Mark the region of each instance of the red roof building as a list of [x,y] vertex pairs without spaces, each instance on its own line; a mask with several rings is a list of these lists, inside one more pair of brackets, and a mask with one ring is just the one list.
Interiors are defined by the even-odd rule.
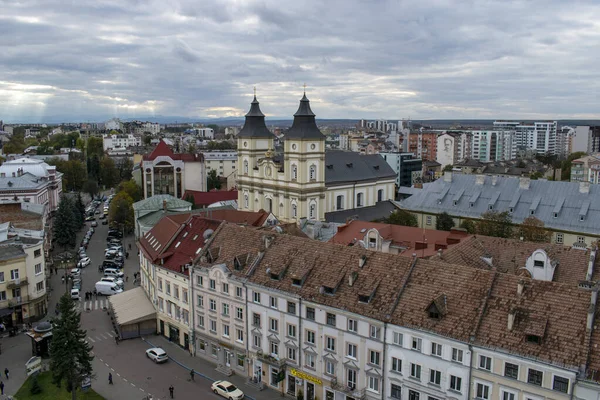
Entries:
[[192,190],[187,190],[182,197],[184,200],[191,196],[193,199],[194,206],[200,208],[207,207],[212,204],[220,202],[229,201],[237,201],[238,195],[238,190],[222,191],[214,191],[204,192]]

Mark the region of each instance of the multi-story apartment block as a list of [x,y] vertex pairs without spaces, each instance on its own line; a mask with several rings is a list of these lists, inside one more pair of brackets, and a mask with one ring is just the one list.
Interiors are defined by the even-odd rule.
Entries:
[[411,133],[408,137],[408,151],[414,154],[418,158],[425,160],[436,160],[437,156],[437,152],[438,132],[418,132],[416,133]]
[[237,152],[235,151],[208,151],[202,153],[204,157],[205,166],[207,173],[212,170],[216,171],[218,176],[227,177],[234,173],[236,169],[238,161]]
[[589,154],[592,153],[600,152],[600,126],[577,126],[573,135],[571,138],[571,152],[584,152]]
[[389,153],[379,153],[393,170],[397,174],[396,179],[396,185],[409,187],[422,178],[422,160],[415,157],[413,153]]
[[471,151],[472,135],[467,132],[457,131],[448,131],[439,135],[437,139],[437,148],[436,161],[444,167],[448,165],[454,165],[466,159],[471,159]]
[[122,150],[127,149],[131,147],[137,146],[141,146],[141,136],[136,134],[120,134],[116,135],[103,135],[103,147],[104,151],[115,150]]
[[600,154],[593,155],[589,155],[572,161],[570,181],[574,181],[587,182],[594,184],[600,183]]
[[476,159],[482,162],[509,160],[516,158],[517,148],[514,138],[514,131],[487,130],[489,131],[470,131],[471,139],[471,158]]
[[[563,154],[565,149],[557,147],[557,121],[545,121],[529,123],[523,123],[516,121],[495,121],[494,124],[495,129],[503,129],[514,130],[514,141],[517,149],[524,150],[532,150],[539,153]],[[566,146],[566,141],[558,141]]]

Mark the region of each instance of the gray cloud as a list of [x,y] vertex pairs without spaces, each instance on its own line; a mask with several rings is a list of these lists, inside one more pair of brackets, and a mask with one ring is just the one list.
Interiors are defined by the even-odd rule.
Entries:
[[256,85],[264,112],[271,116],[292,117],[305,84],[319,118],[577,118],[600,118],[598,110],[600,43],[600,10],[595,1],[566,2],[555,0],[458,1],[378,0],[279,1],[187,0],[81,0],[67,4],[60,0],[0,1],[0,120],[18,120],[26,116],[55,116],[96,118],[171,115],[194,117],[243,115]]

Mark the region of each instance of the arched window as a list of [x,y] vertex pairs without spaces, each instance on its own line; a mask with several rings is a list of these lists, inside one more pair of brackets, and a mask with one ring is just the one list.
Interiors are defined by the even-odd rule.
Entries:
[[356,197],[356,206],[358,207],[362,207],[363,205],[363,193],[358,193]]
[[383,201],[383,191],[384,193],[383,189],[379,189],[377,193],[377,200],[378,202]]
[[311,165],[309,169],[309,179],[312,181],[316,180],[316,167],[315,165]]
[[249,199],[248,194],[245,194],[244,197],[244,207],[247,208],[249,207]]
[[292,217],[295,218],[297,217],[297,206],[296,204],[292,204]]
[[311,203],[309,207],[309,219],[313,219],[315,218],[315,214],[316,206],[314,203]]
[[267,210],[268,212],[272,212],[273,211],[272,206],[272,200],[271,198],[267,198]]
[[336,199],[336,210],[343,210],[344,208],[344,196],[342,195],[338,195]]
[[291,179],[293,180],[297,180],[297,165],[293,164],[292,166],[291,175]]
[[246,160],[244,160],[243,168],[244,174],[248,175],[249,165],[247,160]]

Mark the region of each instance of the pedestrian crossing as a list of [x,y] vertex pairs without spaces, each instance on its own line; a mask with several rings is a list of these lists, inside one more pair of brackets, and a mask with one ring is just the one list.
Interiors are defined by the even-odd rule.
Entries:
[[109,306],[109,300],[107,299],[95,299],[97,300],[92,300],[88,301],[82,300],[79,302],[78,309],[82,311],[108,310]]
[[98,333],[94,333],[92,337],[92,335],[87,336],[87,341],[91,344],[110,339],[114,340],[115,334],[116,333],[112,332],[106,331],[108,332]]

